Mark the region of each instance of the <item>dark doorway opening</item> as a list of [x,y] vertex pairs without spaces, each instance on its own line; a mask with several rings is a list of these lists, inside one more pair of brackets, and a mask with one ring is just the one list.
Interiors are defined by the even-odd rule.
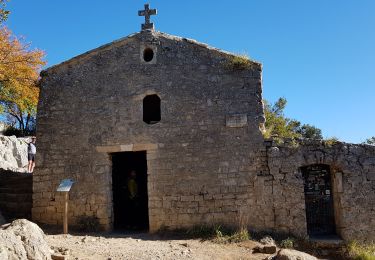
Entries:
[[308,234],[314,237],[334,235],[336,234],[333,203],[332,188],[332,184],[330,171],[330,167],[328,165],[318,164],[300,168],[304,178],[304,187],[306,208],[307,228]]
[[148,206],[147,179],[147,166],[146,151],[140,152],[130,152],[112,153],[112,175],[113,197],[114,225],[114,230],[129,230],[148,231],[149,227]]

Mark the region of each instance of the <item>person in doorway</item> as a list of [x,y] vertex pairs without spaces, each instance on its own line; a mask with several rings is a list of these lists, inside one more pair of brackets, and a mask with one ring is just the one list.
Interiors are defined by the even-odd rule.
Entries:
[[136,200],[138,196],[138,185],[136,179],[136,173],[133,169],[130,173],[130,177],[129,177],[127,185],[128,191],[129,200]]
[[36,137],[32,137],[31,140],[31,141],[28,145],[28,173],[32,173],[34,169],[35,165],[36,146],[35,144],[36,142]]
[[129,220],[130,228],[136,228],[136,223],[137,219],[139,202],[138,189],[137,176],[136,171],[132,170],[129,175],[129,177],[127,181],[127,193],[129,205]]

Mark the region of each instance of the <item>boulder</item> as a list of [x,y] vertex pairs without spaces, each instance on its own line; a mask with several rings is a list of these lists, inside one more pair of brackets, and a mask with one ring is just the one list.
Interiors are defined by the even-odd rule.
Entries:
[[281,249],[278,253],[274,259],[279,260],[317,260],[317,258],[313,256],[306,253],[291,249]]
[[16,236],[12,231],[4,230],[0,230],[0,254],[2,257],[1,259],[7,260],[8,259],[28,259],[27,254],[22,242],[21,238]]
[[276,253],[277,249],[276,244],[272,237],[268,236],[261,238],[260,243],[263,245],[255,247],[253,250],[254,253],[273,254]]
[[277,247],[274,245],[265,245],[259,249],[259,252],[265,254],[272,254],[276,253]]
[[266,237],[263,237],[260,241],[261,244],[266,245],[276,245],[276,244],[273,238],[269,236],[264,236]]
[[28,161],[27,154],[27,150],[28,142],[30,142],[29,138],[17,138],[14,136],[4,136],[0,135],[0,168],[3,169],[18,172],[25,172]]
[[1,259],[40,259],[42,260],[47,259],[51,259],[51,252],[50,248],[45,240],[45,236],[42,230],[35,224],[25,219],[19,219],[14,221],[8,226],[3,229],[0,229],[0,253]]

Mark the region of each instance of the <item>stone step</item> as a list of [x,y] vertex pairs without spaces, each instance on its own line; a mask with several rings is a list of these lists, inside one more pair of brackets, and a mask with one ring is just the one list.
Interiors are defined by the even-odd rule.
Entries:
[[325,248],[330,249],[339,248],[345,245],[345,242],[339,237],[335,235],[331,236],[323,237],[314,237],[309,239],[309,241],[315,245],[320,248]]
[[339,237],[335,235],[333,235],[333,236],[313,238],[308,239],[313,246],[313,247],[318,249],[321,256],[326,256],[328,260],[329,259],[340,259],[342,255],[342,249],[345,245],[345,241],[343,240]]

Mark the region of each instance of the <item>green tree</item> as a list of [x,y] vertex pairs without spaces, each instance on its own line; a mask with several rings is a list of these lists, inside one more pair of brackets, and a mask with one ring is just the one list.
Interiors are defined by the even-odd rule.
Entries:
[[364,143],[363,141],[364,144],[375,145],[375,136],[372,137],[367,139],[366,139]]
[[319,139],[323,139],[322,133],[321,129],[318,128],[312,125],[308,124],[304,124],[296,131],[301,134],[302,138]]
[[284,98],[279,98],[274,104],[267,102],[269,101],[264,100],[264,104],[266,120],[264,136],[267,138],[274,136],[281,138],[303,138],[322,139],[322,131],[318,128],[314,126],[307,124],[301,124],[298,120],[287,118],[284,114],[284,110],[287,104],[287,100]]
[[284,110],[288,101],[284,98],[280,98],[276,103],[272,104],[266,101],[264,102],[265,106],[265,114],[266,120],[265,127],[266,129],[264,134],[267,139],[272,136],[276,136],[282,138],[295,138],[300,137],[300,134],[295,130],[300,126],[300,122],[288,118],[284,116]]

